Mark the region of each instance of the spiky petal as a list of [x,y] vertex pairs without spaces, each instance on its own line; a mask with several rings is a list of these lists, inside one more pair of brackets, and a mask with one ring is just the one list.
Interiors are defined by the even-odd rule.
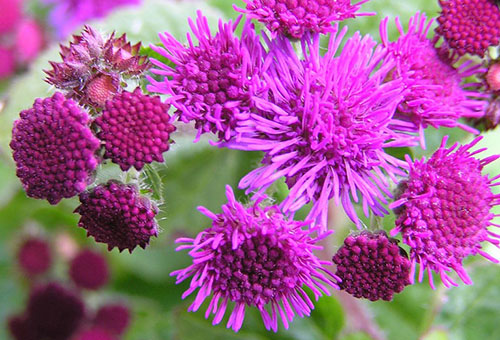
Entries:
[[462,117],[480,117],[484,114],[485,102],[479,99],[485,96],[472,84],[463,84],[466,78],[480,71],[481,65],[468,61],[457,67],[453,66],[458,60],[450,56],[445,46],[436,47],[436,41],[427,38],[433,19],[427,22],[425,14],[416,13],[409,22],[406,34],[398,18],[395,20],[400,36],[395,42],[390,42],[387,33],[388,17],[382,21],[380,27],[380,33],[383,44],[388,50],[390,55],[396,59],[396,67],[391,74],[392,78],[401,79],[409,90],[398,107],[395,117],[400,119],[399,125],[394,125],[394,128],[404,131],[419,131],[422,146],[425,146],[423,130],[429,126],[436,128],[443,127],[459,127],[471,133],[476,133],[478,131],[458,121]]
[[500,155],[479,159],[474,156],[486,149],[470,151],[483,137],[478,137],[470,143],[459,147],[458,142],[449,148],[445,148],[447,137],[444,137],[439,149],[428,159],[414,160],[407,158],[410,168],[408,178],[399,183],[397,200],[390,205],[395,211],[397,217],[391,235],[402,232],[403,242],[411,247],[410,258],[412,262],[412,281],[414,275],[416,264],[420,263],[419,281],[421,281],[426,270],[429,275],[430,284],[434,288],[431,272],[434,271],[439,274],[445,286],[457,285],[448,274],[454,270],[465,284],[472,283],[463,266],[462,261],[466,256],[479,254],[494,262],[499,262],[482,250],[481,242],[489,242],[497,246],[500,244],[500,236],[488,230],[489,226],[499,226],[492,222],[494,215],[490,210],[500,203],[500,195],[492,193],[492,187],[500,176],[492,178],[481,174],[484,166],[500,157]]
[[176,67],[170,66],[153,59],[152,63],[158,67],[151,70],[162,77],[161,82],[149,77],[151,84],[147,89],[153,92],[171,95],[170,101],[177,110],[176,115],[185,123],[193,121],[198,131],[197,140],[201,134],[211,132],[217,134],[220,140],[229,140],[234,134],[234,130],[238,121],[247,118],[252,107],[251,96],[260,90],[260,72],[264,51],[251,25],[248,21],[243,28],[242,39],[238,39],[234,32],[239,22],[240,18],[234,23],[230,21],[226,23],[219,21],[219,30],[214,36],[210,31],[206,17],[199,11],[195,22],[189,21],[192,32],[199,42],[195,45],[188,33],[188,46],[183,45],[167,32],[159,34],[163,47],[151,45],[152,49],[171,61]]
[[[316,298],[324,294],[329,295],[328,287],[337,287],[336,277],[322,267],[329,262],[321,261],[311,251],[322,248],[314,244],[319,240],[310,235],[319,228],[307,231],[301,228],[308,222],[288,220],[276,206],[263,207],[259,205],[263,197],[247,207],[236,201],[231,187],[227,186],[226,191],[228,203],[222,206],[222,213],[216,215],[203,207],[197,208],[205,215],[213,220],[212,226],[204,230],[193,239],[187,238],[176,239],[176,243],[185,243],[176,249],[191,249],[189,253],[193,258],[193,264],[184,269],[175,271],[171,274],[177,276],[177,284],[192,276],[189,289],[183,294],[183,299],[198,289],[193,305],[189,306],[189,311],[197,311],[205,300],[211,296],[209,305],[205,314],[207,319],[211,313],[215,314],[213,324],[219,324],[223,318],[230,302],[235,304],[227,325],[237,332],[242,325],[246,308],[252,306],[260,311],[265,327],[277,331],[279,317],[286,329],[296,314],[301,317],[309,315],[314,306],[302,287],[308,287],[314,294]],[[320,238],[329,234],[325,233]]]
[[259,193],[263,192],[279,178],[283,176],[291,192],[281,205],[285,213],[293,213],[309,202],[313,203],[308,218],[326,227],[328,201],[333,198],[338,206],[341,202],[349,217],[360,226],[353,202],[363,201],[364,212],[368,215],[371,209],[377,216],[387,213],[381,202],[386,202],[385,195],[390,195],[386,174],[396,182],[395,174],[405,174],[400,168],[404,163],[388,155],[384,149],[390,147],[415,145],[415,138],[394,132],[389,127],[395,108],[401,100],[404,90],[401,80],[382,82],[395,64],[390,58],[382,62],[387,53],[380,47],[374,49],[376,42],[368,35],[362,38],[358,33],[348,40],[339,55],[335,56],[347,28],[338,35],[332,34],[326,54],[322,57],[320,50],[319,36],[304,38],[301,43],[305,60],[299,60],[287,38],[279,37],[269,43],[271,61],[263,76],[270,89],[267,97],[253,97],[258,111],[251,114],[249,119],[239,124],[237,138],[221,145],[236,149],[265,151],[263,166],[249,173],[239,183],[240,188],[246,188],[248,193],[255,190]]

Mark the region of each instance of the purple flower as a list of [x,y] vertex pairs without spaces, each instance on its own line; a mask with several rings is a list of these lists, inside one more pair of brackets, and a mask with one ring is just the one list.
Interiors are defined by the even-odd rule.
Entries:
[[397,60],[396,66],[390,77],[397,79],[401,78],[409,90],[398,107],[395,117],[400,120],[393,128],[404,131],[418,131],[421,139],[421,145],[425,146],[423,130],[429,125],[435,128],[442,126],[449,127],[459,127],[471,133],[478,133],[475,129],[457,121],[462,117],[481,117],[484,113],[484,102],[477,98],[484,96],[471,84],[460,84],[468,77],[477,73],[481,65],[473,65],[471,61],[467,61],[456,68],[452,66],[457,62],[457,58],[450,57],[446,46],[436,47],[436,40],[431,40],[426,37],[433,21],[426,22],[426,15],[417,13],[410,20],[406,34],[398,18],[395,20],[400,36],[396,42],[390,42],[387,33],[388,17],[382,21],[380,27],[380,33],[383,44],[389,50],[389,54]]
[[489,46],[495,46],[499,44],[500,40],[500,10],[495,0],[438,0],[442,10],[437,20],[439,25],[435,30],[437,34],[443,37],[448,45],[459,55],[463,55],[467,53],[478,55],[483,57]]
[[318,238],[312,238],[311,233],[318,231],[318,227],[308,231],[301,229],[308,223],[286,219],[277,206],[259,207],[263,197],[247,207],[236,201],[231,187],[227,186],[225,191],[229,202],[222,206],[222,213],[216,215],[203,207],[197,208],[205,215],[214,221],[212,225],[193,238],[178,238],[175,243],[185,243],[176,249],[191,249],[189,253],[193,258],[193,264],[184,269],[175,271],[171,274],[176,276],[179,283],[192,276],[190,287],[183,295],[183,299],[198,289],[195,300],[188,310],[197,311],[204,301],[211,296],[209,305],[205,314],[207,318],[211,313],[215,314],[213,324],[221,323],[230,302],[235,304],[230,316],[227,326],[237,332],[242,325],[246,308],[252,306],[260,311],[265,327],[277,331],[279,317],[286,329],[296,314],[301,317],[309,315],[314,306],[302,287],[307,286],[314,294],[316,299],[323,294],[330,295],[328,287],[337,287],[335,276],[322,267],[329,262],[318,260],[311,251],[322,248],[314,243],[329,234],[327,232]]
[[485,101],[487,106],[486,107],[484,116],[482,117],[471,120],[475,127],[480,127],[485,130],[495,129],[500,123],[500,59],[495,59],[487,58],[484,65],[486,66],[478,76],[480,78],[481,90],[486,96]]
[[98,253],[87,249],[81,251],[71,260],[69,274],[72,280],[76,285],[78,287],[90,290],[98,290],[108,282],[109,278],[109,269],[107,261],[105,257]]
[[301,39],[306,32],[326,34],[335,30],[331,25],[332,21],[339,21],[360,16],[373,15],[376,13],[356,13],[362,5],[370,0],[362,0],[353,5],[351,4],[351,0],[250,0],[243,0],[247,4],[246,9],[242,9],[235,7],[236,10],[247,14],[248,18],[256,19],[264,24],[271,32],[275,37],[276,34],[289,36],[296,39]]
[[96,314],[93,324],[98,327],[104,329],[108,330],[112,334],[120,335],[124,333],[130,322],[130,312],[128,307],[122,304],[108,304],[100,307]]
[[201,134],[209,132],[216,133],[221,140],[229,140],[234,134],[234,129],[238,121],[247,118],[251,108],[251,96],[261,88],[259,75],[264,51],[249,21],[244,27],[241,41],[234,33],[241,18],[237,18],[236,23],[219,21],[219,31],[213,36],[209,28],[207,20],[199,10],[195,24],[190,18],[189,23],[194,35],[198,41],[198,45],[194,44],[188,33],[188,46],[183,45],[167,32],[159,35],[164,48],[152,45],[152,49],[171,61],[175,68],[153,59],[152,63],[158,67],[151,70],[164,78],[160,82],[149,77],[151,84],[147,89],[151,91],[171,95],[170,100],[177,110],[176,115],[185,123],[193,121],[198,130],[197,141]]
[[87,235],[94,237],[96,241],[106,243],[109,250],[117,246],[119,250],[128,249],[130,253],[138,246],[145,248],[149,243],[151,236],[158,236],[158,226],[154,217],[158,211],[155,205],[147,198],[139,195],[138,188],[134,185],[127,185],[112,181],[109,181],[106,185],[101,184],[89,191],[80,194],[80,204],[74,211],[81,215],[78,225],[87,230]]
[[105,17],[116,8],[128,5],[137,5],[141,3],[141,0],[58,0],[41,0],[45,3],[53,6],[50,11],[49,16],[49,22],[53,27],[59,39],[64,39],[78,26],[92,19],[101,18]]
[[358,298],[366,298],[372,301],[382,299],[387,301],[391,301],[394,293],[400,293],[410,282],[409,276],[411,264],[404,250],[397,245],[398,241],[396,239],[388,238],[384,230],[375,233],[364,231],[357,235],[350,235],[344,241],[344,243],[333,257],[333,261],[337,266],[336,274],[341,280],[339,288]]
[[119,340],[107,331],[107,330],[96,327],[91,328],[83,330],[78,333],[74,338],[74,340]]
[[110,158],[113,162],[118,164],[124,172],[133,166],[138,170],[142,169],[145,163],[150,163],[154,161],[163,162],[162,153],[168,150],[170,135],[176,128],[169,123],[170,119],[168,112],[169,105],[162,103],[158,96],[151,96],[143,94],[139,87],[131,93],[126,91],[117,95],[106,102],[106,107],[102,114],[96,118],[95,123],[100,129],[97,135],[104,143],[105,151],[104,158]]
[[345,28],[338,36],[332,34],[326,54],[320,55],[319,35],[303,39],[301,44],[305,60],[299,60],[287,38],[280,37],[268,43],[272,60],[263,75],[270,89],[267,97],[253,97],[258,112],[251,114],[248,120],[239,123],[237,138],[221,145],[236,149],[265,151],[263,166],[249,173],[239,183],[240,188],[247,188],[247,193],[257,189],[259,195],[283,175],[290,190],[288,197],[280,204],[285,213],[292,213],[311,201],[313,205],[308,217],[326,227],[328,199],[334,198],[337,205],[341,202],[348,216],[359,225],[353,202],[363,201],[364,212],[368,215],[370,208],[377,216],[387,213],[380,202],[387,203],[384,194],[390,195],[386,174],[396,182],[395,174],[405,174],[399,167],[407,165],[384,152],[384,148],[415,145],[415,137],[394,132],[389,127],[395,108],[402,99],[403,88],[401,80],[383,81],[394,66],[394,62],[386,58],[386,52],[380,46],[374,50],[376,43],[369,35],[362,38],[358,33],[348,40],[339,55],[335,55],[345,33]]
[[49,245],[45,240],[35,237],[30,237],[23,241],[17,253],[17,260],[23,272],[29,276],[36,276],[45,273],[50,267],[52,263],[52,257]]
[[480,174],[484,166],[500,157],[500,155],[477,159],[473,156],[485,150],[470,151],[483,137],[478,137],[469,144],[458,147],[458,142],[449,148],[444,148],[448,137],[444,137],[440,147],[427,162],[425,159],[413,161],[407,158],[410,167],[409,176],[399,184],[397,200],[390,205],[396,214],[395,228],[391,231],[391,235],[402,233],[403,241],[411,247],[410,258],[412,262],[412,282],[415,271],[416,263],[420,263],[419,281],[422,281],[426,269],[429,275],[430,285],[434,288],[431,271],[438,272],[445,286],[457,285],[448,274],[453,269],[465,284],[472,283],[461,262],[466,256],[480,254],[494,262],[499,262],[482,250],[481,242],[489,242],[498,246],[500,236],[488,230],[489,226],[499,226],[491,222],[495,215],[489,210],[500,203],[500,195],[492,193],[491,188],[499,183],[494,183],[500,176],[493,178]]
[[46,199],[52,204],[56,204],[63,198],[70,198],[85,190],[86,186],[92,182],[91,174],[96,168],[99,162],[95,155],[100,143],[98,139],[94,137],[88,125],[89,117],[73,100],[69,100],[57,91],[52,97],[36,99],[32,108],[21,112],[19,120],[15,121],[10,145],[17,168],[17,175],[20,179],[28,196],[35,198]]
[[79,295],[72,291],[57,283],[53,282],[41,286],[37,286],[32,290],[24,316],[18,317],[13,323],[11,327],[14,334],[19,333],[18,328],[23,328],[18,339],[27,340],[45,339],[58,340],[66,340],[76,331],[83,321],[85,314],[85,307]]

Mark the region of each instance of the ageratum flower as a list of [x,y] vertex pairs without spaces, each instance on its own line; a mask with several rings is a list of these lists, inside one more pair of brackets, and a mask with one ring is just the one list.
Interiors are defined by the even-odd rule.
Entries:
[[492,0],[438,0],[442,10],[437,20],[439,25],[435,30],[436,33],[444,38],[447,44],[451,48],[459,55],[463,55],[469,53],[483,57],[489,46],[495,46],[499,44],[500,40],[500,10],[498,6],[498,1]]
[[96,125],[101,129],[96,136],[103,141],[105,150],[104,158],[109,158],[124,171],[128,170],[132,166],[139,170],[146,164],[154,161],[163,162],[163,157],[162,153],[168,150],[170,135],[176,128],[169,123],[170,119],[168,112],[169,105],[162,103],[158,96],[151,96],[143,94],[140,88],[136,88],[132,93],[125,91],[106,102],[106,107],[100,116],[95,119]]
[[167,65],[158,60],[152,59],[152,63],[158,67],[151,70],[164,78],[160,82],[149,77],[151,84],[148,90],[173,96],[169,100],[177,109],[176,114],[180,120],[186,123],[193,121],[198,130],[197,141],[201,134],[211,132],[217,134],[220,140],[229,140],[234,134],[234,129],[238,121],[247,118],[252,107],[251,96],[258,92],[261,86],[259,74],[263,57],[263,49],[249,21],[244,25],[241,41],[234,33],[241,18],[237,19],[235,23],[219,21],[219,31],[213,36],[209,28],[207,20],[199,10],[195,24],[190,18],[189,23],[194,35],[198,41],[197,46],[193,42],[191,37],[188,33],[188,46],[183,45],[167,32],[160,34],[160,39],[164,47],[151,45],[151,48],[173,63],[175,67]]
[[[177,284],[192,276],[189,289],[183,294],[183,299],[198,289],[195,299],[188,311],[197,311],[204,301],[211,296],[205,315],[207,319],[211,313],[215,314],[213,324],[219,324],[230,304],[235,303],[228,321],[227,326],[237,332],[243,324],[246,307],[255,307],[260,311],[265,327],[277,331],[279,317],[286,329],[296,314],[301,317],[309,315],[314,306],[302,287],[308,287],[318,299],[322,294],[330,295],[328,287],[337,287],[335,276],[322,267],[329,262],[318,260],[311,251],[322,248],[314,244],[320,239],[311,236],[318,228],[309,231],[301,229],[307,222],[289,220],[282,214],[277,206],[261,207],[262,197],[247,207],[236,201],[231,187],[227,186],[226,191],[228,203],[222,206],[222,213],[216,215],[203,207],[197,208],[213,221],[212,227],[207,228],[194,238],[178,238],[175,243],[185,243],[176,249],[191,249],[189,253],[193,258],[193,264],[184,269],[175,271],[171,274],[177,276]],[[324,237],[329,233],[325,233],[320,238]]]
[[99,141],[92,133],[88,125],[89,117],[73,100],[67,99],[57,91],[52,97],[36,99],[32,108],[22,111],[19,119],[14,124],[10,146],[13,151],[13,157],[17,167],[17,175],[20,179],[28,196],[35,198],[46,199],[52,204],[56,204],[63,198],[70,198],[85,190],[86,186],[92,182],[91,175],[96,168],[99,162],[95,154],[100,145]]
[[61,45],[61,54],[62,62],[49,62],[53,70],[44,70],[47,75],[46,81],[57,88],[63,90],[67,96],[77,101],[81,104],[99,108],[103,108],[107,100],[111,98],[122,90],[121,85],[125,79],[142,74],[150,66],[146,56],[139,56],[141,42],[133,45],[128,42],[125,34],[116,39],[114,31],[110,36],[104,37],[90,26],[85,26],[81,35],[73,35],[73,41],[67,46]]
[[94,326],[104,329],[108,330],[111,334],[122,335],[128,327],[131,318],[129,308],[122,304],[116,303],[114,304],[109,304],[101,306],[98,310],[95,317],[93,322]]
[[17,260],[22,271],[29,276],[36,276],[45,273],[50,267],[52,263],[52,257],[49,244],[43,239],[36,237],[31,237],[24,240],[23,241],[17,253]]
[[26,311],[26,326],[34,331],[37,336],[36,339],[66,340],[76,331],[83,321],[85,314],[85,307],[79,295],[59,284],[54,282],[35,287],[30,295]]
[[55,32],[60,40],[65,38],[79,25],[93,19],[104,17],[117,8],[128,5],[136,5],[141,3],[141,0],[63,0],[41,0],[45,3],[53,6],[50,10],[48,23],[53,27]]
[[339,288],[358,298],[366,298],[372,301],[382,299],[388,301],[392,300],[394,293],[400,293],[410,282],[409,275],[411,265],[407,255],[404,250],[397,245],[399,241],[392,238],[388,238],[384,230],[375,233],[364,231],[357,235],[350,235],[344,241],[344,243],[333,257],[333,261],[337,266],[336,274],[341,280]]
[[98,290],[108,282],[110,274],[109,273],[109,269],[107,261],[105,257],[99,253],[88,249],[85,249],[81,251],[72,259],[70,264],[69,275],[77,287],[92,290]]
[[462,117],[481,117],[484,113],[485,104],[480,98],[485,96],[472,84],[463,84],[465,78],[475,74],[480,69],[480,65],[473,65],[470,60],[457,67],[453,66],[459,59],[450,57],[448,51],[444,46],[436,47],[436,41],[428,39],[427,35],[433,20],[432,18],[427,24],[425,14],[417,13],[410,19],[406,34],[398,18],[395,20],[400,36],[396,42],[390,42],[387,33],[388,17],[382,21],[380,27],[380,33],[383,44],[388,50],[390,55],[396,59],[396,67],[390,76],[396,79],[401,78],[408,89],[404,98],[398,107],[396,116],[401,122],[393,127],[403,131],[418,131],[421,139],[421,145],[425,146],[423,130],[430,125],[435,128],[443,127],[459,127],[471,133],[477,133],[476,130],[457,121]]
[[439,148],[427,162],[425,159],[412,161],[407,158],[410,167],[409,176],[399,184],[397,200],[389,206],[395,210],[397,218],[391,235],[402,233],[403,241],[411,247],[410,257],[412,264],[411,278],[413,282],[416,264],[420,263],[419,281],[422,281],[425,270],[429,273],[430,287],[434,288],[431,271],[439,274],[445,286],[456,285],[448,273],[454,270],[465,284],[473,284],[461,263],[466,256],[479,254],[494,262],[499,262],[482,250],[481,242],[488,242],[498,246],[500,236],[488,230],[489,226],[498,226],[491,221],[495,215],[490,210],[500,203],[500,195],[492,193],[492,187],[500,176],[492,178],[481,174],[484,166],[500,157],[499,155],[478,159],[473,156],[485,150],[470,151],[483,137],[479,137],[470,143],[459,147],[457,143],[449,148],[445,148],[447,137],[445,137]]
[[285,35],[297,39],[301,39],[306,32],[326,34],[334,30],[331,24],[334,21],[339,21],[360,16],[373,15],[376,13],[356,13],[362,5],[370,0],[362,0],[353,5],[350,0],[243,0],[247,5],[245,9],[235,8],[236,10],[246,14],[250,18],[255,19],[264,24],[271,32],[273,36],[280,35]]
[[158,211],[157,207],[146,197],[140,195],[138,188],[134,185],[127,185],[112,181],[106,184],[101,184],[89,191],[80,194],[80,205],[75,209],[75,213],[81,214],[78,226],[87,230],[87,235],[94,237],[96,241],[106,243],[109,250],[117,246],[119,250],[128,249],[130,253],[138,246],[145,248],[149,243],[151,236],[158,236],[158,226],[154,217]]
[[365,214],[369,215],[369,208],[377,215],[383,215],[387,212],[380,202],[387,202],[384,194],[390,195],[386,175],[396,181],[395,175],[404,173],[399,167],[407,165],[384,152],[384,148],[414,145],[416,138],[394,132],[389,127],[395,108],[402,99],[403,89],[401,80],[383,81],[396,63],[386,58],[386,52],[380,46],[374,50],[376,43],[369,35],[363,38],[357,33],[347,41],[339,56],[335,55],[345,33],[345,28],[338,36],[332,34],[326,54],[320,55],[319,35],[302,40],[302,47],[305,60],[299,60],[287,38],[279,37],[268,44],[271,61],[263,76],[271,89],[267,97],[253,99],[259,111],[250,115],[249,119],[240,123],[237,130],[238,136],[233,140],[222,145],[236,149],[265,151],[263,166],[249,173],[239,183],[240,188],[247,188],[247,193],[254,190],[262,192],[283,175],[290,190],[288,197],[280,204],[285,213],[294,212],[309,202],[314,203],[308,217],[326,227],[328,200],[334,198],[337,205],[341,202],[348,216],[359,225],[353,202],[362,201]]

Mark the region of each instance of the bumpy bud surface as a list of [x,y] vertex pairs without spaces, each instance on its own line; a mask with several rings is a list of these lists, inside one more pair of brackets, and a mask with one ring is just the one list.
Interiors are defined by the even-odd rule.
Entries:
[[339,287],[357,298],[366,298],[372,301],[382,299],[387,301],[391,301],[394,293],[400,293],[410,282],[409,276],[411,264],[404,250],[397,245],[397,240],[387,237],[386,233],[382,231],[375,233],[364,231],[359,234],[348,236],[339,250],[333,257],[333,261],[337,266],[336,275],[342,280],[339,284]]
[[87,192],[80,194],[80,204],[74,211],[81,215],[78,225],[87,230],[87,235],[94,237],[97,242],[107,243],[109,251],[117,246],[119,250],[128,249],[131,253],[136,246],[144,248],[148,245],[151,236],[157,236],[158,230],[157,222],[154,218],[158,210],[149,199],[140,195],[136,186],[123,184],[111,181],[104,185],[100,185]]
[[56,204],[63,198],[70,198],[85,190],[86,186],[92,181],[91,175],[99,163],[95,154],[100,144],[98,139],[94,137],[88,125],[89,116],[72,100],[68,100],[61,93],[57,92],[51,97],[40,99],[36,99],[32,108],[21,112],[19,120],[15,121],[10,146],[13,151],[13,157],[17,166],[17,175],[20,179],[29,197],[46,199],[52,204]]
[[170,134],[177,129],[169,123],[170,119],[168,112],[169,105],[162,103],[159,97],[146,95],[141,92],[140,88],[136,88],[133,93],[125,92],[106,102],[106,107],[101,116],[95,119],[95,123],[101,130],[97,135],[105,144],[105,158],[109,158],[125,171],[132,167],[141,170],[146,163],[150,163],[154,161],[163,162],[162,153],[169,149]]

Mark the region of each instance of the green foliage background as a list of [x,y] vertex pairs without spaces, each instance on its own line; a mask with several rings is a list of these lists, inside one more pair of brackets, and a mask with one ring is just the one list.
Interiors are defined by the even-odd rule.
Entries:
[[[166,155],[164,163],[153,166],[162,182],[161,233],[146,250],[138,249],[131,254],[112,251],[107,255],[112,265],[113,281],[104,291],[87,296],[96,305],[105,298],[125,297],[133,308],[134,318],[125,340],[205,339],[231,339],[254,340],[273,339],[314,340],[424,339],[428,340],[497,339],[497,323],[500,304],[500,268],[484,259],[472,258],[467,261],[467,266],[475,285],[431,291],[427,283],[411,285],[390,303],[358,301],[340,293],[320,299],[311,317],[304,319],[297,318],[288,330],[281,329],[276,335],[265,330],[256,311],[248,312],[241,332],[235,333],[226,329],[223,324],[215,326],[203,318],[204,311],[189,314],[186,310],[193,297],[182,301],[180,297],[188,283],[176,285],[169,272],[189,265],[189,258],[185,252],[175,253],[173,240],[180,235],[194,235],[209,225],[209,220],[196,211],[196,207],[201,205],[218,212],[225,200],[224,187],[227,183],[236,187],[240,178],[258,164],[260,154],[210,148],[206,139],[194,145],[190,136],[174,137],[176,143]],[[7,101],[0,115],[0,298],[0,339],[8,339],[4,321],[6,316],[23,309],[29,283],[23,280],[15,266],[15,253],[19,238],[34,226],[54,241],[59,234],[68,234],[80,244],[106,251],[105,246],[85,237],[84,229],[77,228],[77,216],[72,213],[77,204],[77,199],[66,200],[52,207],[47,202],[26,198],[16,177],[9,146],[12,124],[21,110],[30,107],[35,98],[51,95],[54,91],[43,80],[43,70],[49,67],[48,60],[59,60],[58,47],[54,44],[36,62],[28,72],[9,83],[3,94]],[[108,18],[94,23],[101,31],[126,32],[132,43],[141,40],[144,46],[158,42],[157,33],[166,30],[182,40],[189,29],[186,19],[201,8],[215,29],[218,18],[235,18],[238,14],[233,11],[229,0],[189,1],[146,0],[141,8],[119,10]],[[437,1],[422,0],[407,2],[383,0],[373,0],[362,7],[364,11],[377,11],[377,16],[345,21],[351,34],[358,30],[364,34],[371,34],[378,40],[378,23],[382,17],[399,15],[404,25],[417,10],[424,11],[430,16],[436,16],[438,9]],[[471,139],[459,130],[427,130],[428,153],[436,148],[444,134],[451,134],[451,140],[467,141]],[[355,226],[341,217],[336,235],[328,239],[326,258],[330,258],[347,232]],[[489,146],[489,154],[500,153],[498,130],[488,133],[481,146]],[[52,274],[65,281],[67,264],[60,261]],[[500,174],[500,161],[486,169],[493,174]],[[384,219],[383,227],[390,230],[394,217]],[[284,195],[283,185],[275,187],[277,197]],[[393,39],[397,33],[391,18],[390,33]],[[104,176],[113,176],[114,168],[108,167]],[[405,150],[419,156],[425,153],[420,150]],[[238,197],[245,200],[243,193],[237,190]],[[244,2],[237,0],[236,4],[242,8]]]

